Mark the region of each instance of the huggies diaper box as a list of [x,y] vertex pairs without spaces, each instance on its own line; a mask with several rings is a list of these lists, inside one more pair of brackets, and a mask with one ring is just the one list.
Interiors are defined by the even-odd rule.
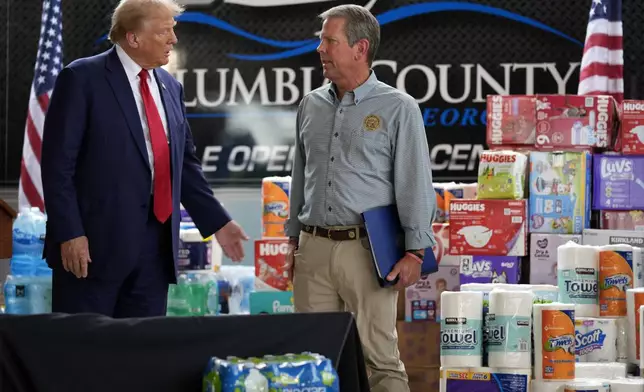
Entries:
[[537,151],[530,154],[529,193],[529,227],[531,233],[574,234],[581,234],[584,229],[590,227],[591,210],[590,205],[590,191],[592,155],[587,152],[551,152]]
[[631,154],[644,154],[644,101],[629,100],[625,100],[622,102],[621,109],[622,114],[621,117],[620,130],[621,140],[621,152],[626,155]]
[[525,256],[527,251],[527,205],[526,200],[464,200],[454,200],[450,206],[450,231],[449,254],[454,255],[486,255],[509,256]]
[[255,289],[259,291],[271,290],[284,291],[292,290],[292,285],[289,276],[290,271],[286,264],[286,256],[288,252],[288,238],[276,238],[274,239],[263,239],[255,241]]
[[594,156],[593,209],[600,210],[633,210],[644,209],[644,156],[635,156],[603,155],[599,154]]
[[533,96],[519,96],[487,95],[487,116],[486,139],[488,146],[492,146],[527,145],[535,145],[536,111],[536,98]]

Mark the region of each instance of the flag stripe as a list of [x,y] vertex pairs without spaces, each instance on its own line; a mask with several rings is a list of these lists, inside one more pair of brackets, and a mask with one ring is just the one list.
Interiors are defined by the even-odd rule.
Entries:
[[42,144],[40,135],[38,133],[30,115],[27,115],[27,121],[26,132],[28,140],[30,146],[33,152],[39,164],[41,160],[41,146]]
[[32,178],[28,173],[23,159],[21,163],[21,176],[20,180],[24,194],[31,207],[37,207],[44,211],[44,207],[41,195],[39,193],[33,183]]
[[608,64],[623,65],[623,50],[611,50],[604,47],[595,46],[587,50],[584,54],[582,58],[581,67],[582,69],[594,62],[600,62]]
[[602,63],[597,62],[590,64],[586,67],[580,72],[580,81],[584,81],[588,78],[595,76],[602,76],[610,78],[620,79],[623,74],[623,65],[610,65]]
[[587,39],[585,44],[584,51],[585,54],[589,49],[596,47],[604,47],[610,50],[620,50],[623,46],[623,36],[612,36],[604,34],[594,34]]

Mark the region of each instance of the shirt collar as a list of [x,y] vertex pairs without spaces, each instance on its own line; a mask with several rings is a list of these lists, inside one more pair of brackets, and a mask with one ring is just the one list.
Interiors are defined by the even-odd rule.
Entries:
[[[128,81],[136,81],[139,74],[143,68],[134,61],[124,50],[119,44],[115,45],[118,56],[122,64],[127,76]],[[152,78],[151,71],[148,74],[148,79]]]
[[[346,93],[352,94],[355,105],[359,104],[376,85],[378,81],[375,71],[371,70],[370,75],[366,82],[359,86],[354,90]],[[334,99],[337,99],[336,88],[335,83],[329,83],[329,92]]]

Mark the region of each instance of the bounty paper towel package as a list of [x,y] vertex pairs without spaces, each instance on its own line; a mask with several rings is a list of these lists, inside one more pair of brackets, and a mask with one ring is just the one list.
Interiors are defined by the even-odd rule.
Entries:
[[292,289],[291,279],[289,275],[290,271],[286,263],[286,256],[288,252],[288,238],[277,238],[275,239],[265,239],[255,240],[255,289],[260,291],[265,290],[275,290],[284,291]]
[[454,200],[450,206],[450,248],[449,253],[453,255],[486,255],[525,256],[527,249],[527,225],[526,221],[527,209],[526,200],[464,200]]
[[575,317],[575,333],[576,337],[575,352],[577,362],[589,362],[593,363],[608,362],[617,362],[617,323],[615,318],[597,318]]
[[615,100],[609,96],[546,95],[537,95],[537,104],[536,144],[537,148],[550,150],[567,149],[587,149],[593,147],[604,149],[612,148],[615,140],[617,121],[617,109]]
[[289,211],[289,200],[291,180],[290,176],[284,177],[269,177],[263,178],[261,190],[262,210],[262,216],[261,220],[262,226],[262,238],[285,237],[284,225],[288,217]]
[[521,270],[521,258],[514,256],[460,256],[460,284],[471,283],[507,283],[514,284],[519,283]]
[[488,145],[492,146],[496,145],[503,146],[526,145],[534,145],[535,141],[536,105],[536,98],[533,96],[526,96],[514,95],[510,96],[496,95],[487,95],[487,116],[486,139]]
[[501,150],[503,151],[482,151],[479,161],[478,178],[477,199],[524,199],[524,194],[525,176],[527,164],[527,156],[518,152]]
[[597,247],[586,245],[580,245],[573,242],[569,242],[558,247],[558,262],[557,267],[559,295],[560,301],[569,304],[575,304],[575,317],[599,317],[598,291],[599,259],[599,252]]
[[[530,388],[531,368],[519,369],[500,369],[489,367],[473,367],[469,368],[451,367],[441,367],[440,372],[440,392],[529,392]],[[436,392],[434,391],[425,391],[428,392]]]
[[529,195],[529,229],[531,233],[574,234],[581,234],[584,228],[590,227],[590,209],[591,155],[586,152],[534,152],[530,154]]
[[438,271],[432,274],[420,277],[420,280],[413,285],[405,289],[405,320],[409,322],[412,321],[440,321],[441,299],[441,294],[445,291],[459,291],[459,268],[456,266],[445,266],[439,265]]
[[440,361],[442,366],[449,367],[482,367],[483,322],[482,297],[482,292],[446,292],[441,293],[441,305],[440,354]]
[[529,280],[530,284],[544,284],[557,285],[557,250],[559,246],[571,241],[581,243],[581,235],[531,233],[530,236],[530,245],[529,249],[530,253],[530,275]]
[[631,230],[644,231],[644,211],[642,210],[621,211],[609,210],[600,211],[599,229],[607,230]]
[[598,155],[593,156],[594,163],[593,176],[593,209],[600,210],[633,210],[644,209],[644,156]]
[[575,313],[573,304],[555,303],[548,304],[533,304],[533,313],[534,363],[534,379],[553,381],[573,380],[575,376],[575,327],[574,323]]
[[644,101],[630,100],[624,100],[621,105],[621,119],[620,124],[621,146],[621,152],[626,155],[633,154],[644,154]]

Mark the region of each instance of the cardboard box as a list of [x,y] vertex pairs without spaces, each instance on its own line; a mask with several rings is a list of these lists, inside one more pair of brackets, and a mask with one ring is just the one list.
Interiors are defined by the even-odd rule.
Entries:
[[605,211],[600,211],[600,218],[599,225],[600,229],[613,230],[627,230],[644,231],[644,211],[640,210],[622,211],[614,211],[609,210]]
[[621,145],[621,152],[626,155],[635,154],[644,154],[644,101],[630,100],[624,100],[621,105],[621,114],[622,112],[620,127]]
[[521,276],[521,258],[514,256],[460,256],[460,284],[473,283],[497,283],[518,284]]
[[593,179],[593,209],[598,210],[631,210],[644,209],[644,156],[595,155],[593,158],[594,162]]
[[405,366],[409,381],[408,384],[411,392],[420,392],[439,391],[440,385],[440,367],[409,367]]
[[559,246],[571,241],[578,243],[582,243],[582,235],[576,235],[546,234],[540,233],[532,233],[530,236],[530,269],[529,284],[544,284],[557,285],[557,250]]
[[432,248],[436,259],[439,266],[459,266],[459,260],[457,256],[451,255],[449,253],[449,237],[450,233],[449,228],[449,224],[444,223],[440,224],[434,223],[432,226],[436,242],[436,245]]
[[613,230],[585,229],[583,233],[582,240],[583,245],[589,245],[598,246],[618,244],[625,244],[640,248],[644,248],[644,231]]
[[440,324],[436,323],[414,323],[399,321],[397,323],[398,345],[401,358],[406,367],[414,367],[423,368],[440,366]]
[[440,321],[440,296],[443,291],[459,291],[460,284],[459,279],[459,266],[439,266],[438,271],[432,274],[423,277],[415,284],[405,289],[405,321]]
[[449,254],[454,255],[488,255],[511,256],[525,256],[527,251],[527,205],[526,200],[454,200],[450,206],[450,243]]
[[487,95],[487,116],[486,139],[487,144],[491,149],[492,146],[527,145],[535,145],[536,112],[536,98],[533,96],[528,96],[514,95],[510,96],[496,95]]
[[275,314],[294,313],[293,293],[289,291],[258,291],[249,293],[250,315],[267,314]]
[[264,291],[268,290],[287,291],[292,290],[292,284],[289,278],[290,272],[286,265],[286,256],[288,252],[288,238],[276,238],[272,239],[261,239],[255,241],[255,289],[259,291]]
[[618,118],[617,104],[613,98],[609,96],[546,95],[537,95],[536,100],[536,145],[537,149],[551,150],[572,149],[587,150],[595,148],[604,149],[613,149],[617,134]]

